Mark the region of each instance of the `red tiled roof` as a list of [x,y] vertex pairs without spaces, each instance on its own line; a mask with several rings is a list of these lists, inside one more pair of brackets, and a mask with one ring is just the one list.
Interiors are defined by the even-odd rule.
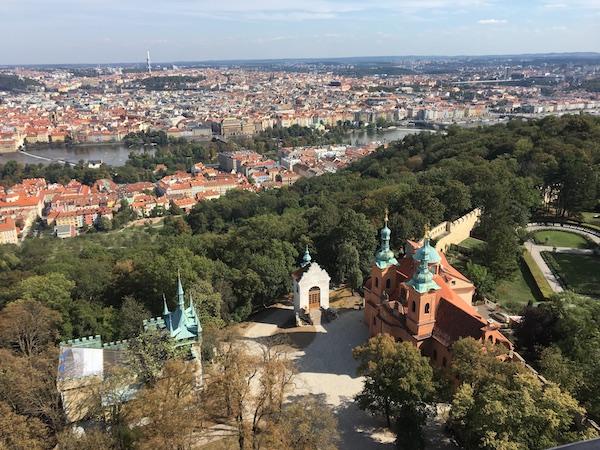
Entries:
[[311,265],[310,263],[305,266],[298,269],[292,273],[292,277],[297,281],[299,281],[302,277],[305,272],[307,272]]

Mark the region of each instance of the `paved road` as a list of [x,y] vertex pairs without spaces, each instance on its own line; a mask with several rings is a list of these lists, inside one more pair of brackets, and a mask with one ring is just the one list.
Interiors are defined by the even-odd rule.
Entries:
[[[560,283],[554,275],[542,257],[541,252],[545,251],[561,253],[588,254],[592,254],[592,250],[588,249],[579,249],[563,247],[556,247],[542,245],[538,245],[530,241],[525,244],[527,250],[529,250],[534,260],[540,269],[554,292],[561,292],[564,290]],[[579,228],[563,227],[556,225],[535,225],[531,224],[527,226],[527,231],[532,231],[556,228],[563,231],[571,232],[589,237],[598,244],[600,244],[600,237],[594,234]]]

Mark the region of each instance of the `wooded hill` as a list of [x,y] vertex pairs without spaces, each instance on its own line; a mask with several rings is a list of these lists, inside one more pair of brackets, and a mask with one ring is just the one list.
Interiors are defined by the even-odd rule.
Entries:
[[169,218],[162,229],[138,229],[124,233],[88,235],[65,241],[43,239],[27,240],[22,247],[1,247],[4,272],[0,297],[3,304],[23,296],[23,283],[36,276],[43,287],[49,277],[60,277],[66,297],[91,317],[72,319],[79,327],[74,336],[102,333],[121,337],[118,327],[105,325],[104,308],[119,308],[126,296],[134,297],[155,314],[160,312],[162,295],[175,292],[175,273],[179,267],[186,287],[204,283],[207,294],[219,299],[213,310],[221,320],[243,320],[253,309],[274,302],[291,289],[289,274],[297,267],[300,254],[308,244],[312,257],[343,283],[357,266],[363,277],[368,276],[369,260],[376,249],[385,209],[389,207],[393,249],[399,250],[407,238],[421,238],[426,225],[455,219],[479,205],[485,209],[479,233],[488,242],[486,258],[489,270],[498,279],[511,277],[520,253],[515,228],[526,224],[532,212],[542,208],[542,193],[554,195],[562,214],[574,215],[597,206],[600,157],[600,118],[585,116],[562,116],[476,129],[451,128],[446,135],[425,132],[397,141],[335,174],[298,181],[294,187],[258,193],[233,192],[217,200],[199,203],[186,218]]
[[[57,329],[60,339],[100,334],[104,341],[131,338],[141,332],[143,319],[161,314],[163,294],[173,310],[178,270],[186,293],[192,294],[204,329],[246,319],[252,311],[277,301],[291,291],[291,275],[307,245],[314,260],[326,268],[335,280],[359,287],[369,274],[369,260],[376,250],[385,209],[389,208],[393,250],[398,253],[405,239],[422,237],[426,225],[451,220],[478,206],[484,209],[478,233],[486,242],[484,249],[487,268],[494,280],[512,277],[520,255],[518,228],[526,224],[532,213],[547,213],[543,194],[554,203],[560,215],[576,217],[581,212],[599,208],[600,118],[585,116],[566,116],[473,129],[450,128],[446,135],[425,132],[389,145],[335,174],[298,181],[293,187],[256,193],[235,191],[217,200],[199,203],[188,216],[166,216],[162,227],[145,226],[109,232],[89,232],[66,241],[44,237],[26,239],[22,246],[0,245],[0,345],[5,353],[14,350],[14,328],[24,323],[14,319],[15,311],[36,301],[51,311],[35,317],[46,322],[45,328]],[[600,379],[598,334],[597,312],[587,300],[556,299],[544,309],[529,309],[527,321],[550,324],[518,335],[532,360],[548,376],[585,403],[595,418],[599,418],[596,380]],[[44,377],[35,375],[35,381],[52,383],[57,370],[52,350],[45,356]],[[38,418],[54,430],[60,428],[46,410],[28,410],[29,402],[18,413]],[[0,377],[0,402],[8,402],[16,386],[11,377]],[[9,163],[0,167],[0,176],[14,178],[20,165]],[[162,149],[153,162],[175,164],[168,149]],[[52,333],[44,337],[46,346],[57,338]],[[10,367],[18,368],[22,358],[16,356]],[[54,396],[55,392],[40,385],[39,390]],[[44,397],[43,406],[57,399]],[[583,381],[568,386],[568,379]],[[83,168],[79,174],[92,178]]]

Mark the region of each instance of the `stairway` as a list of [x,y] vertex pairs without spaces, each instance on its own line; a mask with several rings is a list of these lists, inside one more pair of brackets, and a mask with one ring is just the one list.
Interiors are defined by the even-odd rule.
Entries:
[[310,310],[310,316],[312,323],[313,326],[317,326],[321,325],[323,312],[320,308],[314,308]]

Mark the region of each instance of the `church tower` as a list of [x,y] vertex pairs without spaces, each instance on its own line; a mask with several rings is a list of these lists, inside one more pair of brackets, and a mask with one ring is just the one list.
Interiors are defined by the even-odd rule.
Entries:
[[395,288],[395,267],[399,264],[389,246],[391,232],[388,226],[388,211],[386,210],[384,225],[380,232],[381,242],[380,248],[376,254],[375,258],[371,259],[373,281],[371,287],[371,291],[376,295],[382,298],[387,294],[388,296]]
[[[384,226],[381,230],[380,235],[381,242],[380,247],[374,258],[370,260],[372,269],[371,278],[365,286],[365,304],[368,303],[378,306],[383,302],[388,300],[390,295],[396,288],[396,270],[398,262],[389,246],[391,233],[388,227],[388,212],[387,208],[384,221]],[[370,316],[376,313],[376,309],[370,308],[365,308],[365,323],[370,324],[374,318]]]
[[436,249],[430,246],[430,239],[426,236],[423,246],[417,250],[413,256],[413,260],[418,263],[418,267],[411,279],[401,285],[401,298],[406,302],[407,314],[406,325],[411,334],[417,337],[417,341],[421,338],[429,337],[433,330],[435,323],[436,300],[437,296],[436,292],[442,288],[432,279],[437,272],[441,258]]

